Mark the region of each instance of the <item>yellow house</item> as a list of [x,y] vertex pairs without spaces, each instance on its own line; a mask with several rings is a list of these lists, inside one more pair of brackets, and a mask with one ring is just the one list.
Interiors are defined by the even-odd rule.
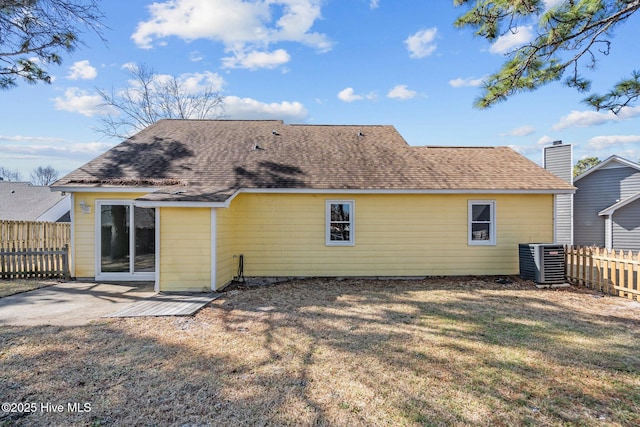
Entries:
[[100,280],[153,280],[157,291],[197,291],[221,289],[235,279],[256,280],[293,277],[402,277],[444,275],[510,275],[518,273],[518,243],[554,241],[554,197],[575,191],[573,187],[507,147],[453,147],[409,146],[392,126],[291,125],[278,121],[161,120],[57,181],[53,188],[72,195],[72,277]]

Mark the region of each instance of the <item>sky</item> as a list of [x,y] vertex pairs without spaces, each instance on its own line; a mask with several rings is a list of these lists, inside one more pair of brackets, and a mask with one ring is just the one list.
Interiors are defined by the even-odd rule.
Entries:
[[[585,95],[556,82],[533,92],[519,94],[485,111],[473,107],[484,77],[498,70],[508,51],[532,38],[536,23],[500,37],[494,44],[473,35],[472,29],[458,29],[452,24],[465,8],[453,6],[453,1],[395,0],[148,0],[102,1],[100,7],[105,16],[104,41],[90,31],[81,35],[84,45],[64,56],[62,65],[49,68],[53,83],[30,85],[18,80],[18,87],[0,92],[0,166],[19,172],[26,181],[35,167],[51,165],[63,176],[122,141],[108,138],[96,131],[101,116],[110,112],[97,94],[98,89],[117,91],[128,87],[130,76],[126,71],[132,64],[145,65],[161,75],[173,75],[195,88],[211,85],[225,98],[225,119],[273,119],[304,124],[393,125],[410,145],[463,146],[508,146],[541,165],[543,147],[557,140],[573,145],[574,161],[594,155],[603,160],[613,153],[633,161],[640,160],[640,106],[626,108],[617,115],[595,111],[581,102]],[[634,16],[615,30],[609,55],[597,53],[598,65],[594,70],[584,70],[584,76],[593,80],[593,90],[602,93],[640,65],[640,17]],[[559,0],[546,0],[549,7]]]

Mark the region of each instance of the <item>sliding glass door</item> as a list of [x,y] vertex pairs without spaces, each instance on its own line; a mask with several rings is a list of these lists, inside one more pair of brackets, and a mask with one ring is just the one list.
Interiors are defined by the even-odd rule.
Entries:
[[120,202],[107,201],[98,203],[99,221],[97,268],[96,278],[104,280],[154,280],[156,267],[155,251],[156,245],[156,217],[154,208],[143,208],[134,206],[131,202]]

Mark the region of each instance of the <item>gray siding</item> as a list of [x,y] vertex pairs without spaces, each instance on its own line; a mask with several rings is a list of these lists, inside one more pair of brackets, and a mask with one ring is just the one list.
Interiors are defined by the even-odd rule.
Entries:
[[[572,146],[568,144],[551,145],[544,148],[544,167],[555,175],[569,183],[572,184],[573,180],[572,155]],[[572,206],[573,195],[568,194],[556,195],[555,204],[555,243],[573,245],[572,222],[573,213]]]
[[637,200],[617,210],[613,215],[613,234],[612,245],[614,249],[619,250],[621,249],[626,251],[630,250],[635,251],[640,251],[640,200]]
[[558,194],[556,197],[556,203],[555,210],[556,214],[555,237],[555,243],[566,245],[573,245],[572,232],[572,226],[571,222],[572,218],[572,205],[573,195],[569,194]]
[[544,168],[548,170],[557,176],[569,183],[572,183],[573,179],[572,156],[572,147],[569,143],[544,147]]
[[[605,219],[597,213],[623,199],[640,191],[640,171],[629,167],[616,167],[596,170],[573,184],[578,188],[574,196],[574,245],[592,245],[605,246]],[[628,206],[636,209],[640,208],[636,202]],[[614,222],[619,213],[619,211],[613,214]],[[621,227],[618,233],[618,240],[622,231]],[[615,237],[614,238],[614,248],[616,248]],[[629,212],[624,214],[629,217]]]

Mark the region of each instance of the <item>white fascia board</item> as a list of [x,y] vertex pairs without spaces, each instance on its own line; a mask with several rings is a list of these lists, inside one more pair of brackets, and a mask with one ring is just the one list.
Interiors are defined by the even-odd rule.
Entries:
[[399,194],[403,195],[410,194],[416,195],[423,194],[526,194],[573,194],[576,190],[487,190],[483,189],[471,190],[418,190],[360,189],[279,189],[271,188],[259,189],[245,188],[237,191],[223,202],[198,202],[176,201],[154,201],[136,200],[134,205],[142,207],[181,207],[204,208],[228,208],[234,198],[243,193],[250,194],[324,194],[328,195],[335,194],[372,194],[376,195],[383,194]]
[[175,201],[157,201],[135,200],[134,202],[135,206],[148,208],[165,207],[177,207],[200,208],[228,208],[230,203],[231,198],[221,202],[197,202]]
[[266,193],[289,194],[574,194],[576,190],[554,190],[550,189],[536,190],[502,190],[480,189],[384,189],[242,189],[235,194],[242,193]]
[[36,221],[55,222],[64,215],[71,210],[71,201],[70,194],[61,198],[56,204],[51,207],[37,218]]
[[[182,207],[205,208],[228,208],[232,200],[241,193],[254,194],[369,194],[399,194],[403,195],[408,194],[573,194],[576,190],[557,190],[551,189],[529,190],[461,189],[339,189],[289,189],[267,188],[244,188],[235,192],[223,202],[172,201],[162,201],[136,200],[134,205],[142,207]],[[158,188],[128,188],[117,191],[101,188],[101,192],[120,192],[124,193],[141,192],[153,193]],[[70,187],[56,187],[63,191],[76,192]],[[82,188],[81,192],[94,192],[98,189],[91,189]]]

